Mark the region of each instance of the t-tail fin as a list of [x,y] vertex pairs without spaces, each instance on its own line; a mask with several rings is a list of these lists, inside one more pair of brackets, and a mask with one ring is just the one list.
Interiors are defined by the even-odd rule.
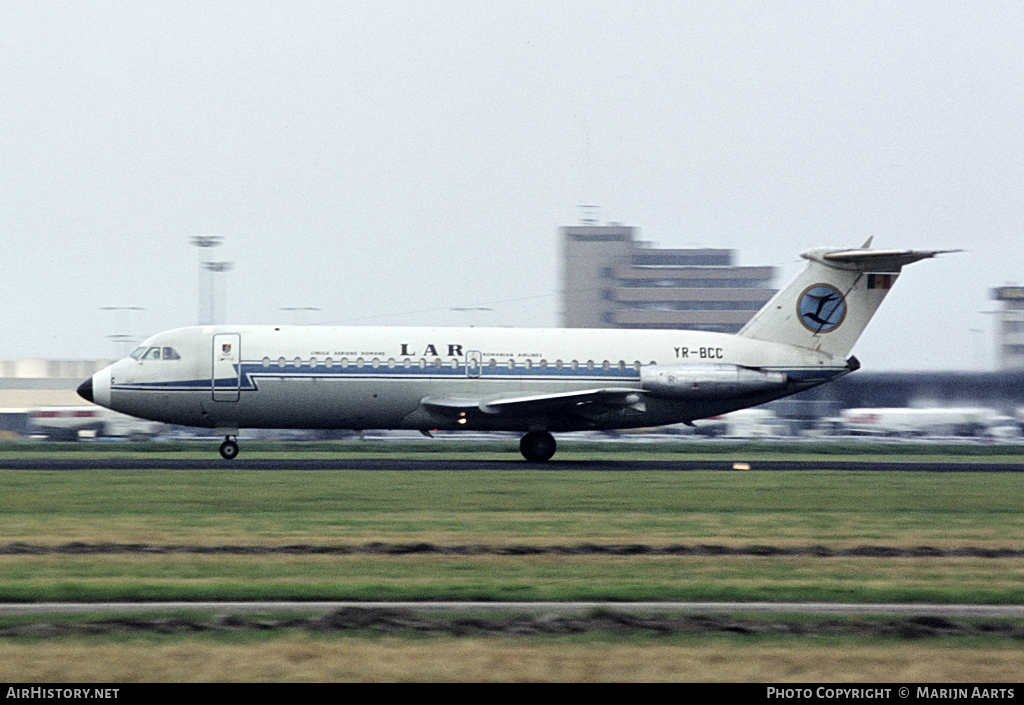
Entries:
[[904,265],[951,251],[869,250],[870,238],[861,249],[844,250],[821,248],[806,251],[800,255],[809,261],[804,271],[785,288],[780,291],[739,331],[738,335],[755,339],[809,348],[843,358],[849,354],[858,338],[894,283]]

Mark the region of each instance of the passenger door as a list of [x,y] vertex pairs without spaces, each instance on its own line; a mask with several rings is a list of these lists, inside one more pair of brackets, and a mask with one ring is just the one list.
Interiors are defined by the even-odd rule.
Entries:
[[241,374],[240,334],[216,334],[213,338],[213,352],[212,396],[213,401],[224,402],[235,402],[239,401]]

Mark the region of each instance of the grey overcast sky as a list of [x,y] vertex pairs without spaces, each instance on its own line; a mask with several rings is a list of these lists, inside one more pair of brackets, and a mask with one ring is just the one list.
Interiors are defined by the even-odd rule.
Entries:
[[[558,227],[579,222],[579,204],[598,204],[600,220],[636,226],[659,247],[733,247],[741,264],[779,266],[782,281],[799,271],[798,252],[819,245],[858,246],[871,235],[877,248],[964,248],[965,252],[909,266],[854,351],[868,370],[988,369],[994,364],[991,287],[1024,280],[1024,2],[925,0],[772,1],[372,1],[7,0],[0,5],[0,238],[2,253],[0,357],[112,357],[112,333],[146,335],[198,321],[198,254],[189,237],[216,232],[225,238],[213,258],[235,263],[224,279],[227,320],[240,323],[293,323],[558,326],[561,267]],[[109,306],[138,306],[145,311],[114,313]],[[318,312],[290,313],[282,307],[318,307]]]

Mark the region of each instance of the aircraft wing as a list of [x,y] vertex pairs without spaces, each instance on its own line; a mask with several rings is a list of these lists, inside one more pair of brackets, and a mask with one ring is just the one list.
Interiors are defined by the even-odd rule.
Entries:
[[449,416],[463,416],[472,412],[494,415],[498,414],[524,417],[550,413],[585,415],[589,412],[605,411],[612,408],[632,408],[640,411],[644,410],[642,390],[630,388],[599,388],[587,390],[544,394],[475,398],[453,397],[425,397],[420,404],[431,412]]

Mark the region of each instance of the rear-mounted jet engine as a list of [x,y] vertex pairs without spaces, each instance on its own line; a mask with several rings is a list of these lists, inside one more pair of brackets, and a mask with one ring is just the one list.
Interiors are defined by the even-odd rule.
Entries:
[[641,387],[654,396],[677,399],[697,399],[747,396],[785,389],[788,380],[787,375],[779,372],[770,372],[727,364],[712,364],[708,365],[658,365],[646,366],[641,369]]

